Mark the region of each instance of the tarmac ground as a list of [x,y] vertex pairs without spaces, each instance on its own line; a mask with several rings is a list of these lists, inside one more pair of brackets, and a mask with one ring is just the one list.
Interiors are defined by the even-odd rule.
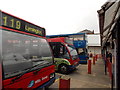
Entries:
[[88,74],[87,69],[88,71],[88,65],[86,64],[80,64],[77,68],[77,69],[71,72],[67,75],[62,74],[58,73],[56,73],[56,79],[55,83],[50,86],[49,88],[50,90],[55,89],[53,88],[59,89],[60,77],[64,79],[69,79],[70,77],[70,89],[74,89],[72,88],[77,89],[84,88],[88,89],[86,88],[90,89],[94,89],[97,90],[95,89],[106,90],[104,89],[110,90],[111,84],[110,78],[108,74],[106,76],[104,73],[104,63],[102,59],[98,59],[95,64],[95,65],[92,64],[91,74]]

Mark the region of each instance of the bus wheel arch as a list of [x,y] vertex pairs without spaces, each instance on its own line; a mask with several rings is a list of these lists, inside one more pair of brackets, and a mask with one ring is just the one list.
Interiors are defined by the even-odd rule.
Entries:
[[67,64],[62,63],[62,65],[61,63],[58,67],[58,71],[63,74],[68,74],[69,68]]

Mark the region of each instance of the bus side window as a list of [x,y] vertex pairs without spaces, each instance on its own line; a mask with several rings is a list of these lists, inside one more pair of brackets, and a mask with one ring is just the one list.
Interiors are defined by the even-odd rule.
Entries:
[[77,53],[78,51],[78,55],[84,55],[85,53],[83,48],[78,48]]
[[60,56],[63,56],[64,54],[64,46],[61,45],[60,48]]
[[69,56],[67,48],[64,46],[63,47],[63,53],[62,57],[68,59],[70,59],[70,56]]
[[60,54],[60,47],[57,45],[52,45],[54,46],[50,45],[52,46],[53,54],[55,58],[59,58]]

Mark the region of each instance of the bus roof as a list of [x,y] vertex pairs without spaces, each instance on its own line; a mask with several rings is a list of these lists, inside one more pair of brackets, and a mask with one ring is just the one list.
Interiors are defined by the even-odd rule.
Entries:
[[74,33],[72,34],[66,34],[54,35],[48,35],[45,37],[49,38],[60,37],[67,37],[73,35],[85,35],[87,33]]
[[47,39],[49,43],[50,42],[60,42],[64,43],[66,41],[64,39],[66,38],[62,37],[60,38],[55,38]]

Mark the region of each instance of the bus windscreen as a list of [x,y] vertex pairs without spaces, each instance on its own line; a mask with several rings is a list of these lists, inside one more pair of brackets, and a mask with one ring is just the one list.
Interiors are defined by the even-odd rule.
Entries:
[[[4,79],[12,77],[19,74],[28,69],[32,67],[33,67],[31,70],[39,69],[45,67],[46,67],[53,64],[53,60],[49,45],[48,44],[46,40],[46,39],[38,37],[35,37],[27,35],[14,32],[5,30],[3,30],[2,33],[2,53],[3,65]],[[35,66],[36,65],[40,65],[36,67],[33,66]]]

